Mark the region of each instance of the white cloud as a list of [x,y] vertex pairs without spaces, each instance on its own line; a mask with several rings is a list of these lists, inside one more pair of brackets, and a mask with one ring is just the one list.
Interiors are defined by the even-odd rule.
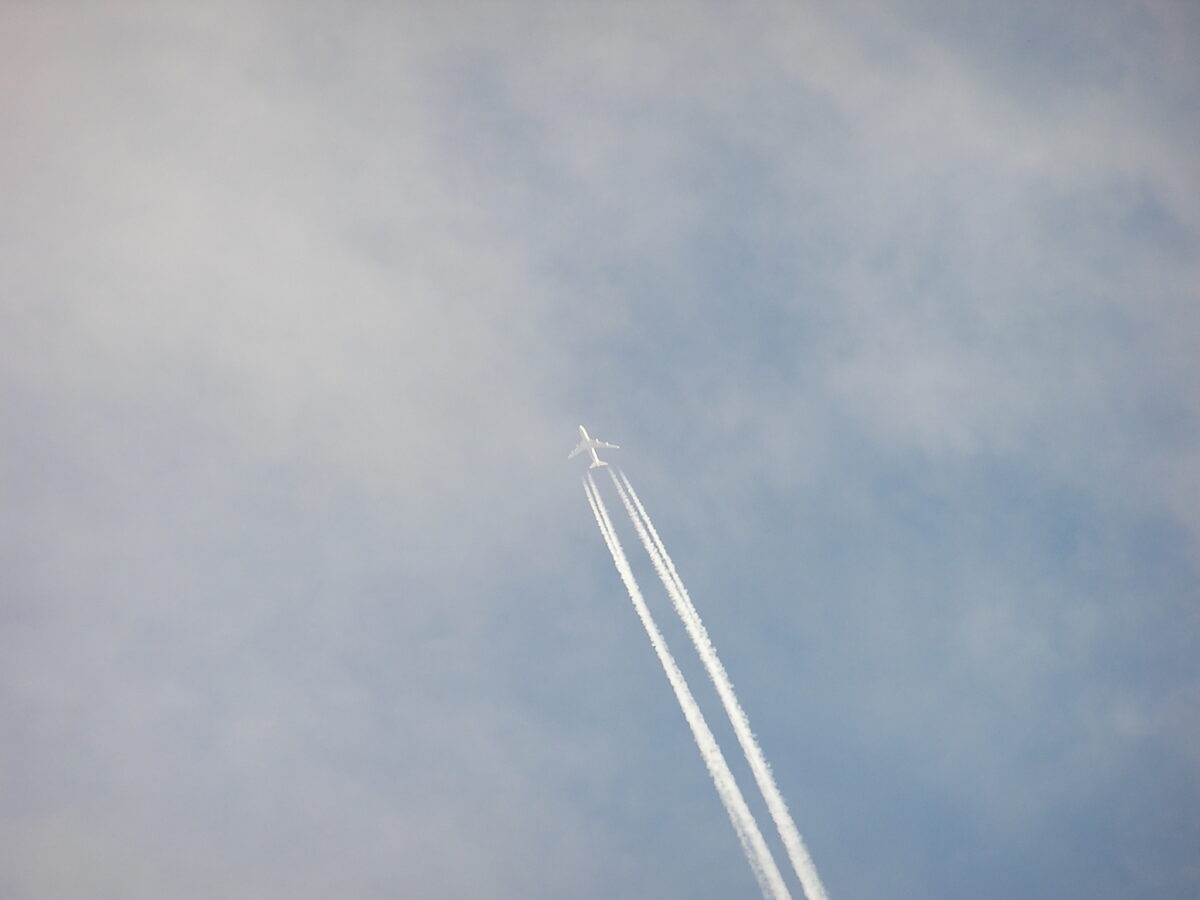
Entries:
[[[611,868],[629,885],[694,876],[613,861],[636,846],[541,781],[603,792],[660,734],[598,737],[532,686],[535,674],[575,679],[638,656],[574,566],[596,552],[572,477],[555,475],[577,417],[620,442],[670,536],[686,526],[681,563],[744,575],[742,557],[789,580],[804,549],[811,594],[777,581],[728,637],[759,649],[747,659],[837,674],[833,734],[924,754],[929,781],[986,821],[1007,790],[1018,824],[1070,758],[1095,763],[1045,796],[1067,804],[1151,739],[1179,749],[1187,736],[1153,724],[1190,693],[1183,665],[1133,690],[1103,655],[1162,642],[1154,617],[1132,628],[1117,595],[1135,592],[1149,611],[1169,609],[1197,555],[1195,167],[1185,111],[1197,55],[1181,9],[1155,6],[1127,44],[1119,15],[1098,11],[1077,40],[1115,63],[1054,74],[1052,52],[1024,60],[970,18],[932,25],[925,9],[661,5],[292,7],[10,6],[1,14],[4,142],[0,155],[4,511],[8,596],[4,601],[6,771],[25,772],[25,808],[4,810],[17,886],[80,894],[102,882],[161,896],[185,869],[203,891],[314,892],[353,870],[367,894],[403,868],[410,894],[562,895]],[[521,604],[559,605],[561,584],[576,592],[561,615],[580,652],[547,660]],[[795,628],[794,601],[825,627],[811,655],[770,648],[763,623]],[[793,688],[766,700],[726,655],[759,728],[784,732]],[[207,840],[241,816],[232,833],[258,842],[225,876]],[[1038,738],[1035,725],[1062,698],[1082,703],[1059,744]],[[383,759],[420,732],[416,755],[437,774],[416,801],[422,778]],[[992,750],[984,738],[1009,713],[1027,717],[1016,743]],[[719,640],[721,603],[688,575]],[[1042,27],[1051,50],[1062,28],[1025,10],[1013,25]],[[590,701],[632,716],[633,688]],[[700,561],[724,537],[746,553]],[[527,751],[544,729],[558,738],[540,759]],[[830,892],[854,865],[832,854]],[[312,808],[288,793],[293,780],[313,788]],[[552,875],[541,866],[548,845],[565,859]],[[696,884],[717,885],[718,851]],[[996,779],[987,792],[966,784],[979,771]],[[807,776],[781,767],[784,789]]]

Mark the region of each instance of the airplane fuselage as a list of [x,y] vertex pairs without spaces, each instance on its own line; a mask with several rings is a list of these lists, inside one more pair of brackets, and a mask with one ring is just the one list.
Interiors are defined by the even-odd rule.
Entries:
[[590,438],[584,426],[580,425],[579,430],[583,441],[588,442],[588,450],[591,460],[589,468],[594,468],[608,465],[599,458],[596,449],[596,445]]

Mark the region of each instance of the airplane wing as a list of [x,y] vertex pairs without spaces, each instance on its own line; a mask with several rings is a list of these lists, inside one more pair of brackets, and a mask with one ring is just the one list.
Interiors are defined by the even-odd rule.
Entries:
[[585,440],[580,442],[570,453],[567,458],[570,459],[575,457],[588,448],[590,442]]
[[601,441],[595,441],[594,446],[598,448],[613,449],[619,449],[619,445]]

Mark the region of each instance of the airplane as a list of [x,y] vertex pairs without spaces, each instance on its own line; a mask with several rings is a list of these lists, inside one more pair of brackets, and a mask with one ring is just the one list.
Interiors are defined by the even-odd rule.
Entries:
[[619,449],[618,445],[591,438],[584,427],[580,424],[579,429],[581,436],[581,441],[571,452],[567,458],[573,458],[585,450],[589,452],[592,460],[589,468],[594,468],[606,466],[606,462],[600,460],[596,452],[596,448]]

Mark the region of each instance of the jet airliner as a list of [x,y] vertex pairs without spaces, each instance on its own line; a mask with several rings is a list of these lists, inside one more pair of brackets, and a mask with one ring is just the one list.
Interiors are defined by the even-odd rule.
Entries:
[[589,468],[607,466],[606,462],[600,460],[596,452],[597,448],[614,449],[619,449],[618,445],[591,438],[584,427],[580,424],[579,429],[581,441],[569,454],[568,459],[573,458],[585,450],[589,452],[592,460]]

